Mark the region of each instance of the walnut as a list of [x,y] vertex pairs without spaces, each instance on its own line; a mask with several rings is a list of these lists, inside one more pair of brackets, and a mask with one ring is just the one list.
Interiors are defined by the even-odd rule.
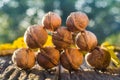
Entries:
[[58,65],[60,56],[59,51],[53,47],[46,47],[42,49],[41,50],[38,54],[37,57],[37,61],[40,66],[46,69],[49,69],[54,67]]
[[35,64],[35,54],[31,49],[25,48],[22,48],[15,50],[12,56],[12,60],[14,64],[15,64],[19,67],[23,69],[28,69],[32,68]]
[[72,41],[72,36],[71,32],[66,29],[68,28],[63,27],[59,27],[61,28],[58,28],[56,32],[53,33],[52,38],[53,44],[59,49],[63,49],[68,47],[72,44],[73,40]]
[[85,51],[90,51],[96,47],[97,45],[97,39],[94,33],[93,33],[89,31],[82,31],[84,32],[79,32],[76,37],[75,42],[78,48],[79,46],[80,50]]
[[61,22],[61,17],[57,14],[53,12],[49,12],[46,14],[45,15],[42,20],[42,23],[45,28],[52,31],[56,30],[59,26],[60,28]]
[[24,35],[24,40],[28,47],[31,48],[40,48],[44,45],[47,40],[48,35],[47,32],[42,26],[38,25],[33,25],[29,27],[28,27]]
[[87,26],[89,22],[89,20],[86,14],[82,12],[72,12],[68,17],[67,16],[66,25],[70,31],[74,32],[79,31],[84,31]]
[[69,48],[65,49],[65,50],[61,55],[60,61],[61,61],[62,66],[70,71],[74,70],[78,70],[79,69],[81,64],[82,64],[83,60],[83,55],[78,49],[74,48]]
[[90,52],[86,54],[85,59],[89,66],[90,66],[96,69],[103,70],[107,68],[109,66],[111,58],[110,53],[106,50],[97,46],[95,49]]

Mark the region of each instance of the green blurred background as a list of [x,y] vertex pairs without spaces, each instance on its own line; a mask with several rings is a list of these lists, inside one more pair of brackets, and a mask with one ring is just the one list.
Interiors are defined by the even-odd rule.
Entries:
[[89,30],[96,34],[97,37],[100,45],[103,41],[107,41],[111,43],[112,44],[119,46],[120,44],[120,0],[0,0],[0,44],[5,43],[12,42],[17,38],[24,35],[24,33],[26,29],[29,25],[36,24],[41,24],[41,20],[44,14],[48,12],[49,11],[53,11],[59,14],[62,18],[62,25],[65,25],[66,19],[69,14],[74,11],[80,11],[85,12],[88,16],[90,21],[88,26],[87,29],[88,30]]

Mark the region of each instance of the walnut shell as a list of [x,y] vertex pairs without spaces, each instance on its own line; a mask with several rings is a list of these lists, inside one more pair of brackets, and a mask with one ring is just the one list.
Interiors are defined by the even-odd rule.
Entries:
[[31,49],[25,48],[22,48],[15,50],[12,56],[12,60],[14,64],[15,64],[19,67],[23,69],[28,69],[32,68],[35,64],[35,54]]
[[109,66],[111,58],[110,53],[104,49],[100,48],[101,47],[97,47],[89,53],[86,54],[85,59],[88,65],[92,67],[100,70],[104,70],[105,69]]
[[89,31],[82,31],[84,32],[79,32],[76,37],[75,40],[75,42],[78,48],[79,46],[80,50],[85,51],[90,51],[96,47],[97,45],[97,39],[94,33],[93,33]]
[[62,66],[70,71],[74,70],[78,70],[78,68],[80,68],[81,63],[82,65],[83,59],[83,55],[78,49],[72,48],[69,48],[65,49],[65,50],[61,55],[60,61],[61,61]]
[[67,18],[66,22],[66,26],[69,28],[67,29],[73,32],[80,31],[84,31],[87,26],[89,22],[89,20],[86,14],[82,12],[72,12]]
[[40,66],[46,69],[49,69],[54,67],[58,65],[60,56],[59,51],[53,47],[44,47],[46,48],[42,48],[44,49],[40,51],[37,56],[37,61]]
[[63,49],[69,47],[70,45],[71,43],[72,45],[73,39],[72,41],[72,36],[71,32],[66,29],[68,28],[63,27],[59,27],[61,28],[58,28],[56,32],[53,33],[52,37],[52,41],[55,46],[59,49]]
[[45,28],[52,31],[56,30],[59,26],[60,28],[61,22],[61,17],[57,14],[53,12],[48,12],[42,19],[42,23]]
[[24,35],[24,40],[28,47],[31,48],[40,48],[44,45],[47,40],[48,35],[47,32],[42,26],[38,25],[33,25],[29,27],[28,27]]

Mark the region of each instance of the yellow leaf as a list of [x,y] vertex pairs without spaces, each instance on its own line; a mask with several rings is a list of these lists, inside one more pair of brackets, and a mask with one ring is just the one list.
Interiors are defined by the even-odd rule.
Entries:
[[14,39],[13,46],[15,48],[22,48],[22,47],[26,48],[27,47],[25,43],[24,42],[24,38],[22,37],[17,38],[15,41]]
[[0,46],[0,50],[12,49],[10,48],[12,48],[12,44],[8,43],[4,43],[6,44],[1,44]]
[[118,67],[120,67],[120,61],[118,57],[116,55],[114,51],[115,46],[113,46],[107,42],[105,42],[100,46],[102,47],[108,51],[110,53],[112,62]]
[[50,46],[54,46],[53,42],[52,41],[52,36],[50,35],[48,35],[48,38],[46,42],[43,47]]

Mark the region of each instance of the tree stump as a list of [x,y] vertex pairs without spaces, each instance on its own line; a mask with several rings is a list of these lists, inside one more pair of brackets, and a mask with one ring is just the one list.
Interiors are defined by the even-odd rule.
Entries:
[[17,67],[13,64],[12,65],[11,58],[11,54],[10,56],[0,57],[0,80],[115,80],[120,80],[120,69],[116,68],[112,69],[107,69],[107,71],[105,72],[97,72],[91,69],[85,69],[81,71],[81,70],[74,72],[73,71],[70,75],[69,73],[65,71],[66,72],[61,72],[61,78],[59,79],[58,76],[57,72],[55,71],[52,73],[49,72],[39,67],[37,63],[31,70],[22,70]]

